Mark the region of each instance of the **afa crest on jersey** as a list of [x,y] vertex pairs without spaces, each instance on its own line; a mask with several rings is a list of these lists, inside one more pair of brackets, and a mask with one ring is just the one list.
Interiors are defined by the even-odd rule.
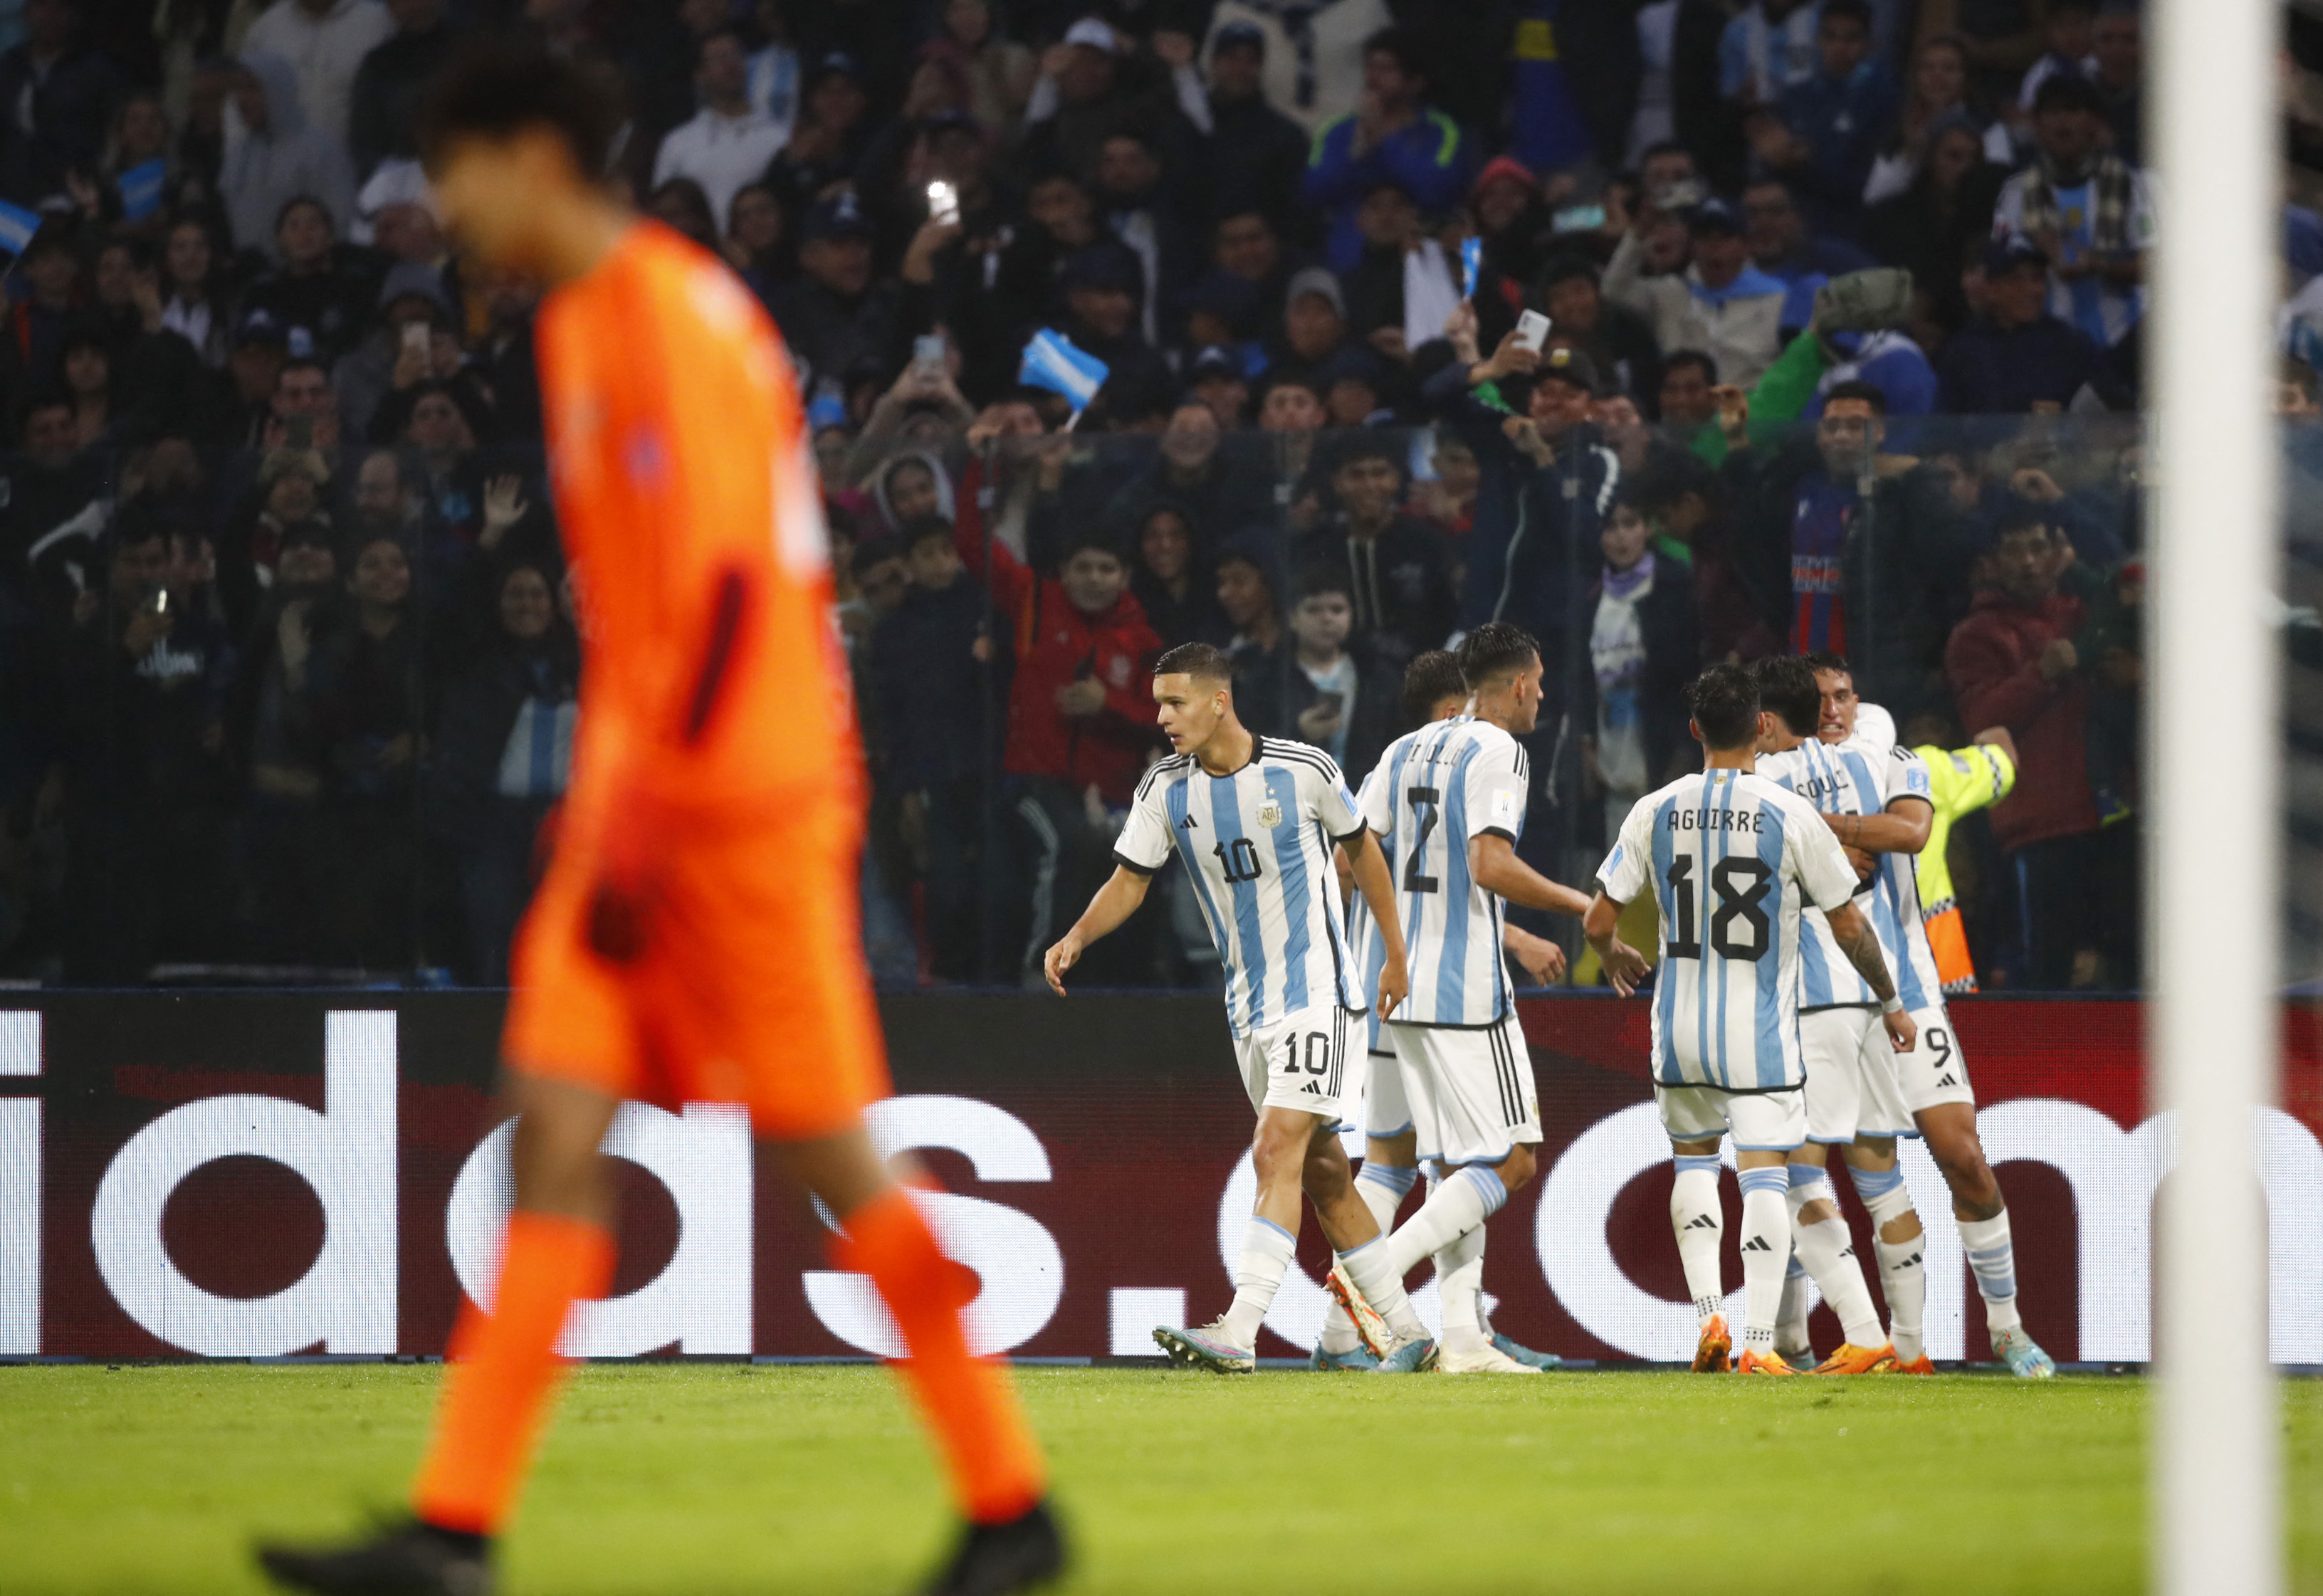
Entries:
[[1256,820],[1262,828],[1270,830],[1279,827],[1282,819],[1282,811],[1280,803],[1270,800],[1260,804],[1256,811]]

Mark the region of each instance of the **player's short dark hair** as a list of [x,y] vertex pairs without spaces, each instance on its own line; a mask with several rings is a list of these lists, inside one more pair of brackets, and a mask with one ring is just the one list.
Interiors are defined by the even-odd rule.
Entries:
[[1868,403],[1875,417],[1885,417],[1887,409],[1887,398],[1883,390],[1872,383],[1858,380],[1850,380],[1834,384],[1825,394],[1823,401],[1826,412],[1832,403],[1841,400],[1855,400]]
[[952,524],[939,515],[923,515],[910,518],[900,527],[897,540],[901,548],[907,552],[930,540],[941,538],[949,543],[954,540],[955,531]]
[[1406,669],[1401,688],[1402,706],[1406,719],[1413,723],[1426,722],[1437,702],[1452,697],[1465,699],[1469,690],[1457,656],[1447,650],[1428,650],[1416,656]]
[[1795,736],[1814,737],[1820,728],[1821,692],[1807,660],[1797,656],[1773,656],[1758,661],[1753,668],[1762,709],[1777,715]]
[[1833,673],[1852,676],[1853,673],[1851,665],[1844,655],[1831,650],[1818,650],[1806,653],[1801,656],[1811,671],[1817,674]]
[[1731,664],[1712,665],[1683,690],[1700,740],[1710,752],[1722,752],[1748,747],[1756,742],[1758,717],[1761,707],[1759,685],[1749,668]]
[[1232,663],[1224,652],[1210,644],[1193,642],[1174,647],[1164,653],[1154,662],[1153,672],[1154,676],[1182,674],[1201,679],[1230,683],[1234,674]]
[[1534,637],[1521,628],[1507,623],[1495,621],[1483,624],[1468,633],[1458,649],[1457,657],[1464,680],[1469,690],[1476,691],[1501,675],[1524,669],[1539,656],[1538,645]]
[[433,168],[441,161],[453,141],[465,136],[504,141],[528,128],[545,128],[563,138],[580,173],[593,180],[608,172],[626,115],[617,78],[532,45],[492,40],[466,49],[441,78],[424,106],[418,127],[418,143],[424,163]]

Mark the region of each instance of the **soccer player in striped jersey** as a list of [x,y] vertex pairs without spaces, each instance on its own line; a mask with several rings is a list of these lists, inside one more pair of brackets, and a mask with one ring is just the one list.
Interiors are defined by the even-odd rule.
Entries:
[[[1614,935],[1621,909],[1645,891],[1654,893],[1666,940],[1651,1003],[1654,1096],[1677,1164],[1672,1218],[1701,1330],[1695,1368],[1722,1372],[1731,1344],[1720,1307],[1718,1158],[1721,1136],[1733,1134],[1743,1200],[1745,1323],[1740,1372],[1772,1375],[1798,1373],[1774,1348],[1775,1325],[1791,1243],[1787,1159],[1807,1139],[1806,1070],[1799,1023],[1803,975],[1816,931],[1808,918],[1824,915],[1832,945],[1874,995],[1893,1045],[1908,1048],[1913,1035],[1868,916],[1855,903],[1856,876],[1831,830],[1802,798],[1754,773],[1767,723],[1753,675],[1740,666],[1714,665],[1687,688],[1694,735],[1704,747],[1707,768],[1647,795],[1632,809],[1603,865],[1584,928],[1618,992],[1627,996],[1645,972],[1644,960]],[[1688,1212],[1707,1222],[1679,1224]]]
[[[1922,914],[1914,857],[1931,844],[1934,803],[1927,766],[1916,750],[1898,746],[1885,749],[1884,811],[1843,827],[1847,844],[1876,857],[1875,923],[1896,964],[1899,990],[1917,1029],[1915,1045],[1890,1059],[1904,1105],[1951,1189],[1955,1220],[1982,1298],[1993,1350],[2019,1379],[2053,1376],[2054,1362],[2025,1332],[2019,1314],[2010,1224],[2001,1189],[1980,1146],[1972,1086],[1946,1008],[1941,974]],[[1933,1373],[1920,1340],[1925,1294],[1923,1226],[1902,1182],[1892,1138],[1861,1136],[1847,1154],[1851,1178],[1876,1225],[1876,1243],[1900,1373]],[[1878,755],[1882,749],[1859,737],[1859,725],[1871,720],[1876,706],[1860,705],[1844,657],[1819,653],[1804,658],[1818,687],[1819,739],[1832,749]]]
[[1152,686],[1159,722],[1176,752],[1146,772],[1116,849],[1117,867],[1072,928],[1045,955],[1045,975],[1056,992],[1087,945],[1115,930],[1134,912],[1174,850],[1184,862],[1226,976],[1225,998],[1247,1094],[1259,1116],[1252,1151],[1259,1187],[1226,1314],[1205,1327],[1157,1327],[1154,1339],[1175,1361],[1226,1373],[1253,1370],[1258,1333],[1295,1250],[1302,1185],[1344,1271],[1389,1326],[1378,1372],[1422,1372],[1435,1364],[1437,1346],[1412,1310],[1376,1219],[1355,1192],[1352,1169],[1337,1138],[1343,1110],[1362,1085],[1361,1023],[1369,1005],[1344,928],[1332,846],[1347,850],[1355,884],[1382,928],[1389,950],[1376,987],[1382,1014],[1392,1013],[1407,994],[1404,949],[1388,869],[1335,763],[1310,745],[1254,737],[1234,713],[1231,664],[1214,647],[1189,643],[1157,660]]
[[[1811,913],[1802,968],[1799,1031],[1807,1072],[1808,1142],[1791,1156],[1789,1195],[1797,1261],[1823,1292],[1842,1325],[1843,1344],[1814,1371],[1822,1375],[1879,1372],[1896,1362],[1825,1169],[1831,1148],[1854,1158],[1859,1135],[1891,1138],[1910,1129],[1894,1069],[1881,1056],[1872,990],[1841,959],[1826,917]],[[1800,658],[1761,659],[1754,668],[1768,724],[1757,768],[1761,775],[1809,802],[1845,843],[1866,814],[1879,812],[1883,789],[1863,751],[1828,748],[1816,738],[1820,711],[1813,673]],[[1801,1318],[1789,1317],[1778,1345],[1787,1358],[1808,1353]],[[1876,906],[1876,889],[1865,860],[1856,893],[1868,917]]]
[[[1375,1011],[1370,1023],[1370,1072],[1366,1093],[1366,1157],[1355,1188],[1383,1227],[1391,1225],[1395,1212],[1418,1179],[1419,1135],[1413,1104],[1428,1109],[1444,1100],[1437,1091],[1409,1092],[1399,1057],[1402,1028],[1385,1026]],[[1399,805],[1388,800],[1398,769],[1409,766],[1416,751],[1459,730],[1449,723],[1467,718],[1472,692],[1459,657],[1437,650],[1416,657],[1405,679],[1406,710],[1422,727],[1391,745],[1364,787],[1363,805],[1394,871],[1427,867],[1402,858],[1413,832],[1399,829]],[[1482,1304],[1481,1274],[1485,1233],[1481,1222],[1435,1252],[1446,1333],[1440,1369],[1457,1373],[1553,1368],[1562,1360],[1525,1347],[1492,1328]],[[1318,1369],[1360,1368],[1370,1356],[1346,1308],[1335,1302],[1311,1362]],[[1497,928],[1497,950],[1513,954],[1538,981],[1552,981],[1564,972],[1564,954],[1556,945],[1502,922]],[[1486,1060],[1497,1081],[1504,1075],[1529,1083],[1531,1070],[1515,1023],[1510,991],[1495,951],[1491,986],[1512,1045]],[[1364,969],[1374,980],[1384,961],[1385,945],[1359,901],[1351,911],[1351,930]],[[1492,935],[1499,907],[1474,892],[1464,911],[1484,918],[1464,926],[1464,934]],[[1490,707],[1493,712],[1514,720],[1515,676]],[[1431,1204],[1444,1197],[1445,1162],[1430,1157]],[[1519,780],[1516,822],[1494,822],[1503,839],[1520,834],[1524,788]],[[1489,797],[1458,811],[1486,827]],[[1493,783],[1488,764],[1507,764],[1504,749],[1500,758],[1481,760],[1473,780]],[[1391,1238],[1400,1261],[1424,1232]],[[1454,906],[1447,899],[1442,913],[1420,918],[1441,932]],[[1488,721],[1459,746],[1479,746],[1495,729]],[[1441,1147],[1440,1124],[1431,1126],[1431,1138]],[[1517,769],[1522,773],[1522,750],[1515,749]],[[1504,1182],[1511,1172],[1504,1161],[1500,1171]],[[1464,1187],[1450,1197],[1465,1200]]]

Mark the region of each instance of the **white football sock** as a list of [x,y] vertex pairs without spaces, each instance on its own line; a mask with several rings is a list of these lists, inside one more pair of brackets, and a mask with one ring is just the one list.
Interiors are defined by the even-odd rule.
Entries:
[[1840,1319],[1846,1341],[1859,1347],[1877,1348],[1885,1341],[1864,1276],[1855,1254],[1848,1225],[1837,1216],[1815,1224],[1797,1225],[1794,1238],[1800,1261]]
[[2021,1327],[2009,1217],[2005,1210],[1988,1221],[1958,1220],[1956,1226],[1984,1302],[1988,1331],[1997,1334]]
[[1390,1239],[1391,1267],[1399,1281],[1421,1260],[1431,1256],[1483,1223],[1505,1204],[1508,1193],[1497,1172],[1488,1166],[1471,1165],[1463,1167],[1437,1184],[1421,1209],[1397,1229]]
[[1434,1255],[1441,1305],[1445,1351],[1459,1353],[1483,1351],[1490,1343],[1483,1323],[1481,1283],[1486,1231],[1480,1225]]
[[1787,1360],[1795,1353],[1812,1355],[1812,1340],[1809,1325],[1812,1308],[1808,1299],[1809,1278],[1794,1252],[1786,1268],[1777,1323],[1777,1346]]
[[1382,1235],[1394,1230],[1394,1216],[1419,1178],[1417,1168],[1391,1166],[1365,1160],[1355,1178],[1354,1189],[1376,1220]]
[[[1417,1169],[1382,1164],[1366,1160],[1354,1181],[1355,1192],[1373,1215],[1383,1236],[1392,1232],[1394,1215],[1419,1177]],[[1345,1311],[1334,1298],[1327,1312],[1320,1340],[1321,1350],[1334,1353],[1349,1353],[1360,1344],[1360,1336]]]
[[1888,1311],[1889,1333],[1899,1363],[1909,1364],[1922,1357],[1926,1277],[1924,1261],[1924,1234],[1894,1243],[1879,1237],[1888,1224],[1915,1212],[1899,1168],[1880,1171],[1850,1168],[1850,1177],[1872,1222],[1883,1294]]
[[1773,1353],[1776,1319],[1780,1300],[1783,1275],[1791,1254],[1790,1215],[1785,1199],[1787,1179],[1782,1168],[1741,1169],[1739,1178],[1742,1194],[1741,1254],[1746,1289],[1743,1349],[1764,1355]]
[[1222,1337],[1237,1348],[1254,1350],[1258,1334],[1284,1274],[1295,1253],[1296,1237],[1289,1231],[1254,1212],[1246,1225],[1244,1241],[1235,1273],[1236,1293],[1221,1327]]
[[1720,1161],[1716,1155],[1675,1157],[1676,1172],[1670,1202],[1670,1215],[1688,1290],[1700,1326],[1723,1311],[1723,1296],[1720,1252],[1723,1225],[1718,1183]]
[[1400,1340],[1427,1336],[1426,1327],[1411,1307],[1400,1275],[1391,1266],[1388,1238],[1381,1236],[1350,1251],[1337,1254],[1338,1261],[1360,1292]]

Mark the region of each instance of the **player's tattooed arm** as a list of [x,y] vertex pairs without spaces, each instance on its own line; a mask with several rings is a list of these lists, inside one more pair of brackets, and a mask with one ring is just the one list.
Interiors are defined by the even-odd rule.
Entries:
[[1340,844],[1347,858],[1356,888],[1362,893],[1382,937],[1385,953],[1377,996],[1382,1019],[1391,1016],[1409,995],[1406,950],[1396,904],[1394,886],[1383,852],[1367,828]]
[[1141,904],[1152,882],[1151,874],[1119,864],[1110,878],[1099,889],[1073,927],[1045,953],[1044,973],[1049,985],[1060,996],[1067,995],[1062,976],[1076,963],[1086,947],[1118,928]]
[[1618,919],[1622,906],[1601,888],[1585,912],[1583,932],[1595,950],[1612,986],[1621,996],[1632,995],[1638,983],[1646,977],[1648,968],[1643,955],[1621,940],[1617,934]]
[[1924,848],[1932,830],[1933,808],[1927,801],[1914,795],[1896,798],[1883,813],[1868,816],[1824,813],[1822,817],[1842,845],[1868,853],[1919,853]]
[[[1834,940],[1883,1004],[1896,1001],[1896,988],[1882,948],[1868,917],[1851,902],[1825,913]],[[1882,1023],[1896,1052],[1910,1052],[1915,1034],[1915,1026],[1909,1014],[1899,1010],[1882,1014]]]

